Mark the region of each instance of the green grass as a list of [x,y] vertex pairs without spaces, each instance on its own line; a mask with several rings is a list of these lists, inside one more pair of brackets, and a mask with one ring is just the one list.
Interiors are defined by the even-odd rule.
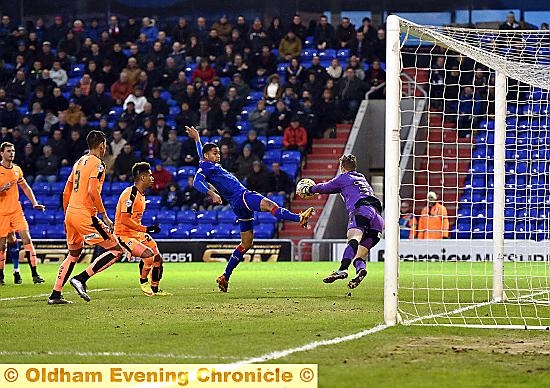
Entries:
[[[231,363],[272,352],[362,331],[382,323],[383,311],[383,263],[370,263],[367,281],[350,293],[344,281],[325,286],[320,279],[334,269],[334,263],[249,263],[240,265],[231,280],[229,294],[218,293],[214,280],[225,266],[218,263],[166,264],[162,288],[174,293],[172,297],[144,298],[137,286],[137,264],[118,264],[90,280],[89,288],[109,290],[90,293],[92,300],[89,304],[77,298],[68,284],[64,295],[75,304],[62,306],[47,306],[45,294],[49,294],[57,269],[57,265],[42,265],[39,270],[48,282],[42,285],[31,285],[28,268],[22,267],[24,285],[14,286],[10,275],[6,276],[7,285],[0,289],[0,330],[3,334],[0,349],[0,363]],[[319,387],[445,386],[475,386],[482,387],[505,386],[543,386],[550,381],[550,338],[545,331],[489,330],[454,328],[397,326],[356,340],[299,353],[269,362],[278,363],[319,363]],[[406,279],[410,263],[402,265],[402,276]],[[26,299],[1,300],[20,296],[34,296]],[[127,354],[98,355],[102,352]],[[75,274],[84,267],[77,266]]]

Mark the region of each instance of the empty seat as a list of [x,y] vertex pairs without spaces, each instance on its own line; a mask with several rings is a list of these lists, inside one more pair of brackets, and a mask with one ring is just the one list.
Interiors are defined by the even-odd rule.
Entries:
[[263,157],[263,161],[265,165],[270,165],[275,162],[280,164],[281,160],[281,151],[279,150],[268,149],[265,153]]
[[261,224],[257,226],[256,226],[254,230],[255,237],[262,239],[268,239],[273,237],[275,231],[275,227],[274,224]]
[[197,214],[196,218],[198,223],[201,224],[208,224],[212,225],[217,224],[217,211],[199,211],[201,212],[197,212]]
[[177,211],[176,219],[179,224],[187,224],[192,225],[196,224],[196,212],[192,210],[183,210],[178,212]]
[[190,237],[195,239],[208,238],[209,238],[211,234],[212,226],[205,224],[201,224],[203,225],[199,225],[195,226],[189,230]]
[[283,151],[281,155],[281,159],[282,163],[300,163],[301,161],[301,155],[300,151]]
[[171,225],[176,223],[176,211],[172,210],[163,210],[159,212],[158,212],[156,217],[158,219],[155,221],[161,225],[168,224],[166,225]]
[[268,150],[272,150],[276,149],[279,150],[281,149],[283,145],[282,146],[283,137],[281,136],[275,136],[273,137],[269,137],[267,141],[267,148]]

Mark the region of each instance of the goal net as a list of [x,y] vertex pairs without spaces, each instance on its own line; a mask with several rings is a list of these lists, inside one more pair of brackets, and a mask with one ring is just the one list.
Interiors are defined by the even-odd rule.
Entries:
[[446,325],[475,327],[536,328],[549,329],[550,322],[550,122],[548,118],[550,103],[550,34],[546,31],[507,31],[421,26],[390,15],[387,26],[387,74],[385,202],[386,209],[385,256],[385,319],[388,324]]

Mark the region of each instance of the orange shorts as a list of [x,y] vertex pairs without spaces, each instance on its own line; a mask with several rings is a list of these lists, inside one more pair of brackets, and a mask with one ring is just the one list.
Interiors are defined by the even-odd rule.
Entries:
[[104,222],[96,216],[91,216],[85,211],[74,210],[68,209],[65,218],[65,224],[67,239],[67,245],[70,250],[74,250],[83,247],[85,243],[89,245],[99,245],[106,249],[110,249],[118,244],[114,236]]
[[140,258],[145,250],[148,248],[152,250],[154,256],[158,255],[159,251],[156,243],[150,235],[144,234],[144,238],[139,238],[123,236],[118,236],[118,240],[121,246],[129,252],[133,257]]
[[0,237],[4,237],[13,232],[17,232],[30,229],[24,215],[22,209],[20,209],[8,214],[4,215],[0,215]]

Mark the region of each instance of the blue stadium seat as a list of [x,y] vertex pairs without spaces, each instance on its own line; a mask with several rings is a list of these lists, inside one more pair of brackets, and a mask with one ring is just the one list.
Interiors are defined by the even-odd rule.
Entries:
[[37,197],[40,196],[46,196],[50,195],[51,191],[51,184],[47,182],[43,182],[39,183],[35,183],[32,185],[32,189],[34,193]]
[[[285,199],[285,195],[273,194],[267,197],[270,199],[278,205],[278,206],[283,207],[284,205]],[[282,166],[281,169],[282,171]]]
[[216,211],[198,211],[196,217],[198,224],[206,224],[213,225],[217,224],[217,218],[218,212]]
[[[246,134],[252,127],[251,123],[247,121],[240,121],[236,124],[241,134]],[[250,106],[246,107],[242,110],[247,110],[245,111],[250,112],[255,108],[250,109]]]
[[212,227],[213,226],[206,224],[202,224],[204,225],[198,225],[189,230],[190,238],[197,239],[206,238],[210,238]]
[[177,225],[179,226],[170,229],[170,236],[171,238],[180,239],[185,239],[190,238],[190,234],[189,229],[186,225]]
[[336,56],[339,60],[346,60],[350,55],[350,49],[338,49]]
[[243,143],[247,140],[247,136],[243,134],[244,135],[239,135],[233,136],[233,139],[239,148],[241,147]]
[[157,223],[161,224],[162,225],[172,225],[176,223],[176,211],[172,210],[162,210],[157,213]]
[[168,171],[169,172],[174,176],[176,176],[177,168],[174,166],[164,166],[164,169]]
[[64,227],[63,225],[56,225],[54,226],[50,226],[47,230],[47,238],[52,239],[63,239],[66,237]]
[[118,197],[129,185],[130,187],[130,183],[128,182],[112,182],[110,186],[110,192],[115,194],[118,193]]
[[76,63],[71,66],[69,73],[69,77],[79,77],[79,78],[83,76],[86,68],[86,64],[84,63]]
[[58,193],[54,195],[46,196],[42,197],[41,202],[44,205],[49,209],[57,209],[61,204],[61,197]]
[[275,230],[275,226],[272,224],[260,224],[254,228],[254,234],[256,238],[263,239],[268,239],[273,237]]
[[280,163],[281,161],[281,151],[279,150],[270,150],[268,149],[265,153],[263,159],[264,164],[269,165],[270,165],[275,162]]
[[71,173],[72,169],[72,167],[70,166],[64,166],[60,168],[59,176],[60,180],[67,180],[67,179]]
[[213,143],[218,144],[220,141],[222,137],[220,136],[212,136],[209,141]]
[[278,220],[277,219],[277,218],[270,213],[266,212],[256,212],[256,218],[260,224],[276,224]]
[[301,59],[303,60],[307,59],[311,60],[311,59],[314,55],[318,55],[318,51],[315,49],[309,48],[305,48],[307,49],[303,49],[301,53]]
[[282,145],[283,137],[281,136],[275,136],[273,137],[269,137],[267,141],[267,149],[270,150],[275,150],[273,149],[279,150],[282,148],[283,144]]
[[213,227],[210,231],[210,238],[219,239],[226,239],[231,237],[231,229],[221,225],[216,226],[218,227]]
[[196,224],[196,212],[192,210],[182,210],[177,213],[176,218],[176,219],[179,224],[185,224],[192,225]]
[[150,212],[146,211],[143,216],[142,219],[142,224],[145,225],[149,225],[153,224],[157,222],[156,215],[154,212]]
[[301,161],[301,155],[300,151],[283,151],[281,157],[281,162],[284,164],[291,163],[295,163],[299,164]]
[[187,180],[187,177],[196,175],[196,167],[192,166],[183,166],[177,169],[176,178],[179,180]]
[[49,183],[52,195],[57,193],[60,194],[63,192],[66,182],[64,181],[57,181],[59,182]]
[[161,205],[161,201],[162,197],[160,196],[151,195],[146,197],[146,205],[148,210],[156,210],[160,209]]
[[320,59],[329,60],[335,59],[337,54],[335,49],[326,49],[322,51],[317,52]]
[[218,214],[217,218],[219,223],[228,224],[236,224],[236,217],[234,212],[230,210],[228,211],[219,211]]
[[306,36],[304,42],[304,46],[305,48],[309,48],[313,47],[314,36]]
[[31,234],[34,239],[43,239],[47,238],[47,235],[48,225],[38,224],[31,224],[30,226],[30,230]]
[[35,212],[34,215],[34,221],[35,223],[44,224],[49,224],[54,225],[55,223],[55,212],[53,211],[47,211],[45,212]]
[[281,166],[281,170],[287,173],[292,180],[295,181],[298,175],[299,168],[299,164],[291,163],[286,163],[282,165]]

